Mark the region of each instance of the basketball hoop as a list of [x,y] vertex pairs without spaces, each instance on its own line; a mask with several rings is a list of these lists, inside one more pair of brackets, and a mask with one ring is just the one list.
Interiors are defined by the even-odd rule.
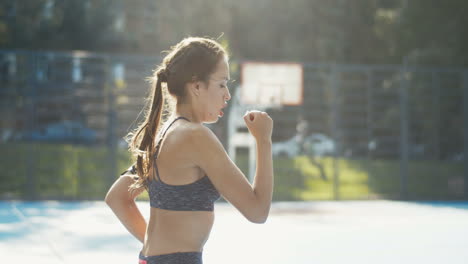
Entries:
[[302,65],[297,63],[272,63],[250,62],[242,63],[241,78],[241,100],[243,104],[264,108],[280,108],[284,105],[298,105],[302,104],[303,94],[303,72]]

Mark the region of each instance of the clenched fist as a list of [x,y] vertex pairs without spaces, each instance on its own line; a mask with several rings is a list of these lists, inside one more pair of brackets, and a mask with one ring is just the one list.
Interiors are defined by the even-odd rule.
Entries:
[[272,132],[273,126],[273,121],[271,117],[265,112],[260,111],[256,110],[250,110],[252,111],[247,111],[243,118],[249,130],[253,137],[257,140],[267,140],[271,141]]

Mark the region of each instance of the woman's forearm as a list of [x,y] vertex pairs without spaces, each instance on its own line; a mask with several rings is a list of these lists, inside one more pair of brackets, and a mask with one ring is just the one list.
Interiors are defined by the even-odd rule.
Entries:
[[135,202],[136,201],[128,201],[110,200],[112,201],[107,201],[107,203],[114,213],[129,232],[140,241],[143,243],[146,231],[147,224],[145,219],[141,213]]
[[273,174],[272,147],[272,142],[268,139],[263,140],[257,140],[257,148],[256,146],[257,154],[256,175],[254,181],[254,186],[253,184],[254,191],[259,201],[260,206],[261,210],[261,218],[264,222],[267,218],[270,210],[273,192],[274,179]]

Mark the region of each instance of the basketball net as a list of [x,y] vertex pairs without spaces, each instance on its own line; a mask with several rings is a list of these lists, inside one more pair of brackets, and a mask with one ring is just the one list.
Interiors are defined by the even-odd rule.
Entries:
[[266,109],[267,108],[279,109],[282,107],[283,89],[282,85],[280,85],[276,83],[261,83],[263,84],[259,84],[257,91],[256,97],[256,101],[259,107]]

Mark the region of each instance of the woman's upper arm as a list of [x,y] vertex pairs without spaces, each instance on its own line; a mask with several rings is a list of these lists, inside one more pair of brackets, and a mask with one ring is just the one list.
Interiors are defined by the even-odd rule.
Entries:
[[250,221],[255,222],[259,214],[257,198],[251,185],[242,172],[229,157],[221,143],[213,132],[204,126],[199,126],[191,134],[192,137],[190,141],[193,149],[195,163],[204,171],[220,194],[233,205]]
[[113,184],[108,191],[105,198],[106,203],[110,203],[117,200],[124,201],[134,201],[137,196],[144,190],[144,186],[137,189],[129,190],[129,188],[135,181],[133,177],[136,175],[124,174],[119,177]]

